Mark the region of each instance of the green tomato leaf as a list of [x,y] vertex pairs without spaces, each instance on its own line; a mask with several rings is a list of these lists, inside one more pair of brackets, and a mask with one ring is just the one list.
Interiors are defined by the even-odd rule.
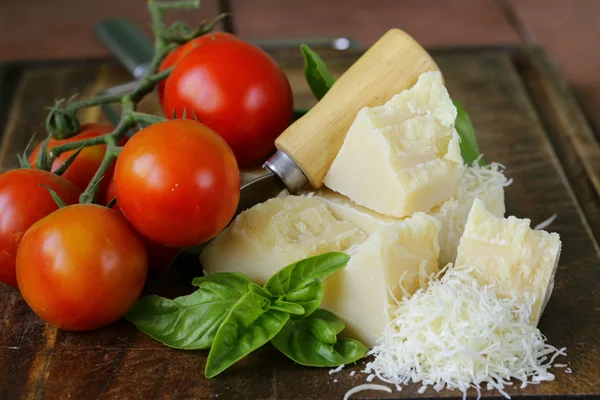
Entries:
[[283,328],[271,341],[273,345],[288,357],[301,365],[317,367],[333,367],[354,362],[363,357],[369,349],[358,340],[342,337],[338,338],[337,334],[343,330],[345,324],[333,314],[325,310],[319,309],[305,319],[294,320],[290,319]]
[[334,76],[330,73],[322,59],[306,44],[301,44],[301,51],[303,55],[305,63],[304,71],[306,80],[314,95],[319,100],[325,96],[325,95],[335,82]]
[[302,306],[305,311],[304,316],[309,315],[319,307],[323,294],[323,286],[321,280],[335,271],[343,267],[348,263],[350,256],[340,252],[331,252],[304,259],[286,266],[275,274],[265,283],[264,288],[271,296],[276,297],[288,302],[296,303]]
[[250,280],[244,275],[240,273],[215,273],[204,277],[194,279],[193,284],[199,288],[190,295],[178,297],[173,300],[153,295],[145,297],[138,301],[124,317],[131,322],[142,332],[170,347],[189,350],[210,348],[219,327],[231,309],[248,291]]
[[250,290],[234,305],[219,328],[214,339],[208,358],[205,370],[205,377],[211,378],[217,375],[241,359],[271,340],[283,327],[289,319],[289,313],[272,309],[270,299],[258,293],[254,290]]
[[[457,116],[455,122],[455,127],[460,138],[460,147],[462,156],[465,164],[470,165],[479,157],[480,153],[476,140],[475,130],[471,120],[467,112],[458,101],[454,100],[452,101],[457,109]],[[482,157],[479,161],[480,166],[485,164],[485,163]]]

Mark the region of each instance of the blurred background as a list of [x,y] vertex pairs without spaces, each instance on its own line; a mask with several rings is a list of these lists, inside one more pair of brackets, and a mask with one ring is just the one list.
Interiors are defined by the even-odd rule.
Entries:
[[[226,8],[233,16],[226,27],[245,38],[271,39],[344,36],[355,40],[366,46],[375,41],[383,32],[392,27],[398,27],[408,32],[426,47],[515,45],[527,43],[540,43],[560,65],[588,115],[600,109],[600,54],[596,47],[600,34],[600,0],[327,0],[201,0],[201,11],[171,14],[173,18],[181,19],[193,25],[202,19],[210,19]],[[93,26],[108,17],[118,17],[130,20],[150,35],[145,0],[0,0],[0,65],[15,61],[102,58],[110,55],[93,34]]]

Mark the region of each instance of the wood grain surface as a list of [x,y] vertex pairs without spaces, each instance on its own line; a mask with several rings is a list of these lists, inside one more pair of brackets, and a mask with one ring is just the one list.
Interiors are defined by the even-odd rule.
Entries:
[[[554,292],[540,323],[540,328],[554,346],[568,348],[566,361],[573,372],[569,375],[561,369],[556,369],[556,380],[520,389],[518,384],[507,391],[518,398],[596,398],[600,396],[600,295],[600,255],[597,230],[600,215],[597,161],[600,150],[590,138],[592,133],[561,77],[540,49],[517,49],[472,51],[441,51],[432,53],[445,76],[450,93],[468,109],[476,127],[479,143],[487,159],[503,163],[514,182],[505,192],[508,214],[531,218],[535,225],[557,212],[559,218],[548,228],[561,234],[563,246]],[[215,379],[202,378],[207,351],[186,352],[169,349],[138,332],[124,320],[90,333],[67,333],[47,326],[30,311],[15,289],[2,285],[0,289],[0,399],[148,399],[195,398],[250,399],[340,399],[349,388],[365,382],[364,361],[331,376],[326,369],[307,368],[293,363],[267,345]],[[0,105],[10,101],[0,154],[0,168],[16,167],[16,152],[21,151],[32,132],[41,132],[45,106],[54,98],[65,97],[75,92],[87,95],[129,79],[120,68],[109,62],[22,65],[13,93],[8,94],[0,80]],[[148,291],[172,295],[192,290],[189,281],[202,271],[194,256],[182,255],[167,275],[150,281]],[[311,106],[315,102],[303,80],[301,59],[297,51],[288,49],[274,52],[288,73],[299,107]],[[431,390],[420,396],[416,385],[399,392],[362,392],[351,398],[462,397],[456,392],[443,391],[439,395]],[[319,51],[338,76],[359,56],[356,52]],[[84,121],[102,119],[100,111],[92,109],[83,116]],[[141,107],[145,110],[156,110],[156,102],[152,98]],[[486,396],[501,398],[497,393],[483,392]]]

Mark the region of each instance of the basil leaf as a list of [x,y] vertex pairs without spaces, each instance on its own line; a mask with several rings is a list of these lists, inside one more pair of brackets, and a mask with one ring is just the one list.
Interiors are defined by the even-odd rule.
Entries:
[[319,309],[305,319],[295,320],[290,319],[283,328],[271,341],[274,346],[289,358],[301,365],[319,367],[333,367],[354,362],[363,357],[369,349],[359,341],[345,337],[337,338],[337,334],[343,330],[345,324],[333,314],[325,310]]
[[299,304],[292,302],[288,302],[280,299],[276,299],[276,300],[272,302],[271,309],[279,311],[286,312],[290,314],[301,315],[305,314],[305,309]]
[[[458,101],[452,100],[457,110],[457,116],[455,122],[455,127],[460,138],[460,147],[462,156],[465,164],[470,165],[479,157],[480,153],[476,140],[475,130],[471,120],[467,112]],[[486,164],[481,156],[478,164],[482,165]]]
[[178,297],[173,300],[154,295],[147,296],[139,300],[127,314],[125,318],[134,324],[142,332],[170,347],[189,350],[209,348],[221,323],[231,308],[241,297],[247,293],[250,280],[244,275],[240,273],[217,273],[194,279],[193,284],[199,288],[190,295]]
[[301,44],[301,51],[303,55],[305,63],[304,72],[306,80],[314,95],[319,100],[325,96],[325,95],[335,82],[334,76],[330,73],[322,59],[306,44]]
[[285,301],[297,303],[301,305],[305,310],[305,316],[309,315],[319,307],[323,294],[323,288],[321,280],[328,275],[339,269],[344,267],[348,262],[350,257],[342,252],[331,252],[304,259],[286,266],[275,274],[265,283],[264,288],[271,296],[280,298]]
[[214,339],[208,358],[205,370],[205,377],[211,378],[217,375],[236,362],[243,358],[269,341],[280,331],[289,319],[288,313],[271,309],[271,302],[269,298],[250,290],[234,305],[219,328]]

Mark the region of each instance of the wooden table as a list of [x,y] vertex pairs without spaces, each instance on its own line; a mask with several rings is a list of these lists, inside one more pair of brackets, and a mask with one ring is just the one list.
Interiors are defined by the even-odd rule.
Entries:
[[[567,348],[567,361],[573,374],[556,369],[556,381],[508,390],[514,396],[561,398],[600,396],[600,298],[600,252],[598,245],[600,234],[600,150],[565,81],[541,49],[534,47],[511,48],[446,50],[432,52],[445,75],[450,93],[468,109],[476,127],[480,146],[488,159],[503,163],[514,182],[505,192],[508,214],[531,218],[535,225],[557,212],[558,217],[549,229],[560,233],[564,245],[554,291],[539,327],[553,345]],[[253,354],[216,379],[208,380],[203,377],[207,351],[186,352],[169,349],[140,333],[126,321],[89,333],[71,333],[59,331],[43,323],[29,310],[16,289],[0,285],[0,398],[101,399],[215,398],[236,399],[340,399],[347,390],[364,381],[363,362],[330,376],[327,369],[307,368],[295,365],[268,345]],[[76,91],[85,96],[129,79],[122,69],[109,61],[88,61],[76,63],[33,64],[13,65],[0,69],[0,118],[8,118],[0,149],[0,168],[11,168],[17,166],[15,153],[22,150],[32,132],[42,132],[43,110],[54,98],[67,97]],[[202,270],[194,257],[182,256],[168,276],[152,284],[152,290],[170,294],[192,290],[188,282]],[[299,108],[315,103],[303,80],[300,54],[294,49],[273,52],[288,72]],[[319,51],[338,75],[358,56],[357,52]],[[363,392],[352,398],[418,398],[417,386],[412,386],[399,393]],[[84,120],[102,119],[100,110],[90,110],[83,115]],[[149,111],[157,106],[151,99],[141,107]],[[439,396],[460,397],[458,393],[445,391]],[[436,396],[431,390],[422,396]],[[352,378],[349,371],[358,371]],[[499,398],[497,393],[485,394]]]

